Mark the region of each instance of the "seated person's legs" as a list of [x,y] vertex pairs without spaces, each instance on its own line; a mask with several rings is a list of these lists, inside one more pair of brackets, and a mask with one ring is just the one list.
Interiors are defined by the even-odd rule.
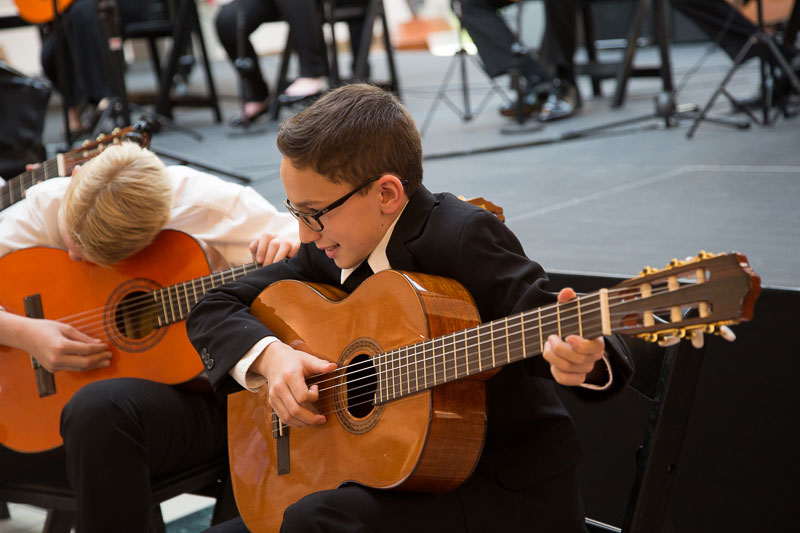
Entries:
[[300,70],[300,76],[285,89],[281,99],[285,103],[291,103],[318,95],[325,89],[325,76],[327,72],[326,50],[322,29],[322,22],[319,16],[319,12],[316,0],[275,0],[283,19],[287,21],[291,29],[292,44],[299,56]]
[[67,458],[67,473],[77,498],[77,530],[84,532],[146,532],[151,513],[151,479],[180,472],[226,454],[225,412],[220,401],[212,395],[183,391],[176,388],[142,379],[118,378],[91,383],[78,391],[62,410],[61,431]]
[[[249,35],[265,22],[279,20],[281,15],[274,2],[258,0],[236,0],[222,6],[219,10],[215,22],[218,36],[230,59],[237,68],[240,77],[241,91],[245,101],[244,112],[248,119],[252,120],[265,113],[269,107],[269,89],[259,65],[258,57],[249,39]],[[243,57],[239,59],[239,30],[237,26],[237,11],[239,2],[243,2],[242,8],[245,14],[244,39],[244,46]],[[244,117],[238,116],[231,118],[231,125],[238,126],[244,122]],[[238,57],[240,63],[236,63]]]

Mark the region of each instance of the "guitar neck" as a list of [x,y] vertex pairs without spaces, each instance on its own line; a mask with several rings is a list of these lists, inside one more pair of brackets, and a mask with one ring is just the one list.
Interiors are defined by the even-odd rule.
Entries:
[[461,379],[542,354],[547,337],[553,334],[563,337],[574,334],[591,339],[609,331],[607,290],[578,297],[568,303],[558,303],[525,312],[384,353],[374,358],[378,381],[377,403],[392,401],[439,385]]
[[157,327],[163,327],[184,320],[193,306],[203,297],[208,290],[218,286],[235,280],[261,267],[258,263],[254,262],[225,270],[153,291],[150,295],[158,306],[159,310],[157,320]]
[[67,168],[67,160],[62,153],[46,161],[33,170],[24,172],[12,178],[4,185],[0,189],[0,210],[3,210],[12,205],[22,200],[25,196],[25,191],[31,187],[48,179],[69,174],[77,161]]

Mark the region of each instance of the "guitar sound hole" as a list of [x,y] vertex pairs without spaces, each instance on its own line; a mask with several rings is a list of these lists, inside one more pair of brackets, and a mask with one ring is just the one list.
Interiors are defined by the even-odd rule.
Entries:
[[377,385],[376,371],[369,356],[361,354],[352,359],[346,370],[347,409],[350,414],[357,418],[363,418],[369,415],[372,411],[374,407],[374,402]]
[[117,306],[114,317],[117,330],[125,337],[129,339],[140,339],[146,337],[155,329],[157,316],[157,309],[150,305],[150,300],[146,291],[133,291],[124,296]]

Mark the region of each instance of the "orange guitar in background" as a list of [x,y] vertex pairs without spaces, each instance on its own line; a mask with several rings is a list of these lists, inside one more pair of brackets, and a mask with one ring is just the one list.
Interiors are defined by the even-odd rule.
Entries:
[[[15,0],[21,18],[31,23],[40,24],[51,21],[54,17],[53,0]],[[72,4],[73,0],[57,0],[58,12],[62,13]]]
[[[788,19],[791,13],[795,0],[762,0],[764,23],[767,26],[773,26]],[[758,24],[757,9],[757,0],[752,0],[742,7],[742,0],[728,0],[735,7],[747,18],[756,25]]]
[[21,350],[0,346],[0,360],[4,368],[0,375],[0,444],[19,452],[37,452],[60,446],[59,420],[62,409],[78,389],[91,382],[117,377],[139,377],[167,384],[176,384],[192,380],[203,371],[202,361],[188,341],[184,320],[191,307],[212,287],[234,280],[259,266],[255,263],[228,269],[221,255],[181,231],[167,230],[161,232],[153,244],[122,263],[109,268],[69,259],[67,251],[45,247],[33,247],[12,252],[0,258],[0,298],[4,311],[26,316],[38,316],[67,323],[90,336],[107,342],[113,355],[110,367],[82,372],[62,371],[51,373],[33,363],[32,358]]

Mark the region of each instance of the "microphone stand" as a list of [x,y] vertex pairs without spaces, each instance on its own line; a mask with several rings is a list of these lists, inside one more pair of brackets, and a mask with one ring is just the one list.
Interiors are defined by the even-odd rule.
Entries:
[[513,58],[510,72],[511,74],[512,85],[517,94],[515,120],[516,121],[501,128],[500,132],[503,134],[511,134],[528,133],[540,131],[543,127],[542,123],[535,120],[528,121],[523,111],[525,92],[522,81],[522,64],[523,58],[527,53],[526,47],[522,44],[521,37],[523,1],[519,0],[517,10],[517,17],[516,30],[514,35],[515,39],[511,49]]
[[[63,56],[63,52],[66,47],[66,37],[61,25],[61,15],[58,10],[57,0],[52,0],[53,16],[53,23],[54,43],[56,48],[55,53],[57,57],[57,74],[64,92],[71,92],[70,82],[67,78],[66,66],[66,62]],[[63,104],[62,108],[65,139],[65,147],[63,151],[69,151],[73,142],[71,129],[69,123],[69,103],[68,105],[66,94],[62,93]]]

